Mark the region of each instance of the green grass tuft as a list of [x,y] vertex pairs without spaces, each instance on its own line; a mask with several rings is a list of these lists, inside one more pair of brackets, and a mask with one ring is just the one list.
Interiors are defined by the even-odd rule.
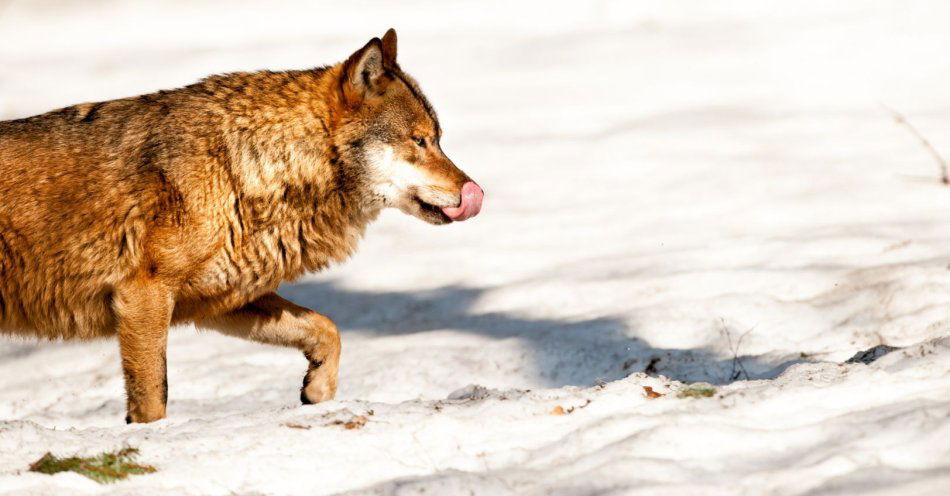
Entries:
[[711,385],[703,383],[697,383],[688,386],[678,392],[677,397],[680,398],[706,398],[711,397],[716,393],[716,389],[711,386]]
[[155,467],[133,463],[139,451],[135,448],[127,447],[117,451],[102,453],[92,457],[76,457],[60,458],[48,453],[31,465],[28,470],[51,475],[59,472],[72,471],[87,477],[101,484],[112,483],[126,478],[132,474],[136,475],[156,472]]

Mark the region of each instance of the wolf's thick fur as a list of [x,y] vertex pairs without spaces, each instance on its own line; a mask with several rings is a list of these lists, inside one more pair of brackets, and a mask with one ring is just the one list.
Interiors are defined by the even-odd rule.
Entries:
[[164,418],[167,393],[165,348],[168,325],[187,322],[240,337],[299,348],[310,362],[300,397],[305,404],[334,397],[340,347],[337,329],[328,318],[287,301],[273,293],[280,283],[349,257],[367,225],[385,207],[395,207],[435,224],[453,220],[445,211],[460,204],[460,192],[470,179],[447,159],[437,144],[441,130],[433,110],[416,85],[396,64],[396,33],[391,30],[381,39],[375,38],[341,64],[305,71],[241,73],[210,77],[189,87],[107,102],[82,104],[19,120],[0,122],[0,331],[47,338],[82,339],[118,335],[128,398],[128,421],[146,422]]

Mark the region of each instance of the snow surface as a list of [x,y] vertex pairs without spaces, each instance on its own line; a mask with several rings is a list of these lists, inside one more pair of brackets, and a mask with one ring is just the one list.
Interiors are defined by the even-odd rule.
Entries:
[[[191,82],[209,73],[262,68],[300,68],[337,61],[392,25],[399,30],[401,65],[417,77],[441,114],[446,151],[486,189],[485,209],[473,222],[439,228],[390,212],[371,228],[354,260],[282,288],[283,295],[331,316],[342,329],[344,349],[337,401],[300,407],[297,390],[306,364],[299,353],[184,328],[173,330],[169,346],[170,416],[156,424],[127,426],[116,342],[38,343],[0,338],[0,491],[15,494],[441,494],[947,494],[950,470],[950,189],[939,184],[936,162],[882,104],[899,111],[950,158],[950,35],[948,2],[878,1],[573,2],[567,5],[486,0],[450,6],[436,1],[369,3],[112,1],[0,1],[0,118],[20,117],[73,103],[131,95]],[[159,471],[105,487],[74,474],[40,475],[25,469],[46,452],[91,454],[129,444]],[[678,398],[677,392],[699,380],[717,387],[711,398]],[[664,396],[649,399],[644,385]]]

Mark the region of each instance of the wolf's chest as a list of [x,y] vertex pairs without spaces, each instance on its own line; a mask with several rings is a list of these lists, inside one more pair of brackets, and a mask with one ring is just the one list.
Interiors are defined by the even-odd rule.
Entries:
[[332,221],[318,214],[307,218],[285,218],[278,222],[261,223],[246,219],[243,225],[230,225],[222,235],[220,247],[202,266],[188,284],[189,293],[205,298],[224,298],[241,304],[267,292],[275,290],[282,282],[296,279],[306,272],[321,270],[333,262],[343,261],[354,251],[364,226]]

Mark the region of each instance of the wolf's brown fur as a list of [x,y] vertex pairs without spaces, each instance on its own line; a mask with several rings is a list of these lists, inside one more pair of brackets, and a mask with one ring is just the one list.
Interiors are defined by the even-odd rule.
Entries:
[[[375,38],[341,64],[305,71],[239,73],[211,77],[185,88],[112,101],[76,105],[29,118],[0,123],[0,331],[49,338],[90,338],[118,335],[128,395],[128,421],[146,422],[164,418],[166,401],[165,344],[169,324],[190,322],[239,337],[300,348],[311,363],[300,395],[305,404],[334,397],[340,348],[338,331],[328,318],[282,299],[274,293],[279,284],[349,257],[367,225],[385,207],[393,206],[435,224],[451,221],[438,208],[459,204],[459,188],[470,179],[444,156],[437,143],[440,131],[435,114],[415,84],[396,64],[396,34],[391,29],[382,40]],[[426,184],[395,187],[380,174],[381,150],[418,169]]]

